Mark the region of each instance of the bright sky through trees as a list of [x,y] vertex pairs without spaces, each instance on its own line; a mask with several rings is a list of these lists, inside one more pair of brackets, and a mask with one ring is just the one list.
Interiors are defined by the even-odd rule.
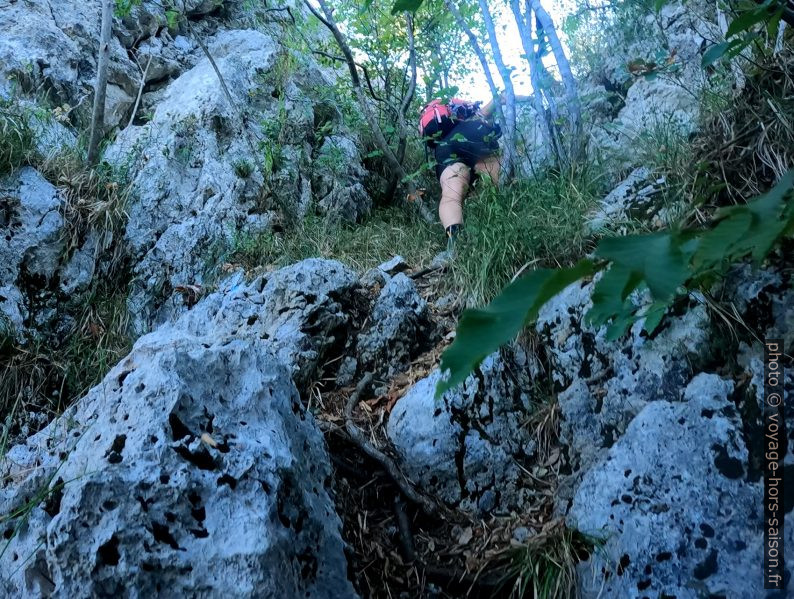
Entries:
[[[506,3],[493,3],[492,9],[504,59],[508,66],[514,67],[512,79],[516,94],[530,94],[532,90],[527,63],[515,20]],[[475,101],[487,102],[491,96],[485,77],[478,65],[473,75],[459,80],[454,77],[449,83],[460,87],[460,96]],[[554,21],[564,46],[565,42],[561,21],[575,8],[576,0],[548,0],[543,3]],[[544,64],[556,76],[556,66],[552,57],[548,54],[544,59]],[[505,89],[495,66],[492,70],[496,84]],[[468,43],[462,33],[462,43]],[[487,47],[487,41],[483,40],[483,45]]]

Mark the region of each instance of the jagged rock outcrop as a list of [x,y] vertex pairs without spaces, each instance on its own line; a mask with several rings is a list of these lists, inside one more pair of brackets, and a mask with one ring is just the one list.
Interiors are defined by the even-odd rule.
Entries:
[[468,511],[487,513],[521,508],[530,497],[522,481],[521,465],[529,462],[535,453],[536,445],[531,433],[524,425],[531,411],[528,381],[517,380],[510,367],[498,353],[486,358],[478,370],[459,387],[444,394],[439,400],[435,400],[435,389],[441,373],[437,370],[415,384],[396,404],[390,415],[387,427],[388,437],[399,453],[403,467],[410,478],[422,488],[449,504]]
[[[310,158],[316,117],[309,89],[298,82],[309,77],[315,88],[319,82],[332,83],[318,67],[298,66],[312,74],[283,72],[286,51],[276,37],[254,30],[221,31],[206,43],[237,105],[230,107],[222,85],[209,61],[205,57],[166,87],[148,123],[123,130],[105,157],[118,167],[134,164],[133,192],[125,238],[137,261],[129,303],[137,332],[158,321],[160,306],[173,305],[177,298],[175,286],[202,283],[213,269],[212,256],[233,245],[234,240],[269,228],[276,207],[299,216],[308,209],[312,199]],[[343,216],[359,216],[370,201],[358,182],[348,177],[348,182],[357,190],[338,206]],[[253,156],[247,140],[264,148],[264,158]],[[338,165],[346,172],[359,167],[349,158]],[[350,203],[354,199],[365,203],[355,211]],[[271,169],[264,180],[259,167]],[[337,192],[346,186],[339,182]]]
[[[117,126],[122,130],[103,158],[132,181],[125,243],[128,247],[135,275],[129,301],[135,332],[140,335],[168,316],[158,313],[163,304],[175,300],[175,286],[202,284],[213,274],[218,258],[241,238],[270,228],[274,209],[299,216],[316,207],[334,218],[357,221],[371,206],[359,149],[342,129],[340,112],[331,98],[338,73],[319,66],[310,55],[299,55],[282,40],[295,21],[269,19],[240,2],[188,1],[182,8],[191,25],[167,26],[166,6],[148,0],[131,7],[129,14],[114,19],[105,121],[109,130]],[[35,135],[43,154],[51,155],[53,147],[74,144],[59,122],[44,122],[28,108],[33,94],[65,109],[66,120],[80,127],[87,125],[95,76],[100,22],[100,2],[9,2],[0,12],[0,96],[22,104],[45,135]],[[232,95],[235,106],[230,106],[217,75],[195,37],[203,37]],[[141,83],[142,99],[134,126],[127,127]],[[43,138],[57,136],[57,144],[43,143]],[[331,160],[334,149],[343,153],[338,161]]]
[[64,238],[63,197],[57,189],[32,168],[24,167],[0,181],[0,231],[4,232],[0,238],[0,333],[4,329],[16,335],[20,335],[29,328],[43,328],[52,324],[56,315],[56,292],[60,265],[65,243]]
[[[573,473],[584,474],[625,431],[630,422],[648,402],[659,400],[674,401],[693,373],[693,365],[703,360],[709,350],[710,334],[710,320],[705,307],[696,301],[680,316],[667,318],[653,338],[641,333],[643,322],[635,323],[630,332],[618,341],[607,341],[605,327],[595,328],[585,323],[584,316],[591,304],[591,294],[595,283],[577,283],[569,286],[540,310],[536,326],[552,370],[551,376],[562,391],[558,398],[563,417],[561,428],[562,441],[568,446],[568,457]],[[564,500],[566,493],[561,491],[560,498]]]
[[361,156],[354,140],[340,135],[334,135],[326,138],[319,150],[313,164],[312,179],[312,189],[318,201],[318,206],[327,214],[348,222],[357,222],[370,211],[372,203],[363,183],[367,176],[367,172],[361,164]]
[[427,303],[419,294],[413,281],[401,272],[389,277],[373,306],[370,317],[371,324],[358,336],[356,351],[360,370],[377,372],[389,377],[407,368],[411,360],[423,351],[431,347],[435,336],[434,326]]
[[667,212],[664,202],[664,190],[665,178],[661,176],[656,176],[646,167],[641,167],[634,170],[601,200],[599,208],[588,217],[587,225],[591,231],[596,232],[606,228],[619,229],[628,222],[635,219],[657,225],[661,225]]
[[182,317],[139,339],[131,353],[98,386],[45,429],[9,451],[0,468],[0,477],[9,482],[0,492],[0,513],[13,513],[39,492],[44,499],[4,525],[4,537],[13,539],[0,558],[0,571],[10,584],[4,596],[69,597],[79,594],[106,595],[133,589],[140,596],[228,595],[242,597],[355,597],[347,575],[339,522],[325,488],[331,470],[322,437],[301,402],[295,385],[314,375],[332,346],[343,342],[349,316],[342,307],[357,277],[337,262],[309,260],[246,284],[236,275]]
[[745,469],[748,459],[740,418],[730,397],[734,384],[712,374],[699,374],[688,384],[680,401],[658,401],[648,404],[636,417],[599,466],[590,470],[579,485],[568,517],[571,524],[586,533],[602,535],[607,540],[601,552],[595,554],[589,564],[579,565],[582,597],[612,596],[616,597],[673,596],[685,599],[717,595],[748,597],[763,595],[761,580],[761,524],[763,508],[762,485],[748,480]]
[[632,32],[633,39],[615,39],[608,54],[604,56],[601,72],[591,74],[593,82],[585,88],[597,98],[599,87],[604,87],[602,99],[615,105],[614,99],[619,97],[619,109],[613,118],[613,111],[605,110],[606,119],[596,118],[591,131],[590,145],[593,150],[610,158],[623,167],[637,166],[637,142],[645,137],[649,146],[648,151],[653,151],[651,144],[663,145],[666,136],[692,133],[697,127],[700,111],[700,92],[709,85],[728,93],[738,93],[745,82],[738,72],[734,72],[734,81],[726,81],[720,77],[710,78],[701,65],[701,57],[711,44],[722,39],[723,33],[717,24],[713,6],[706,4],[686,4],[676,2],[663,5],[657,15],[645,17]]

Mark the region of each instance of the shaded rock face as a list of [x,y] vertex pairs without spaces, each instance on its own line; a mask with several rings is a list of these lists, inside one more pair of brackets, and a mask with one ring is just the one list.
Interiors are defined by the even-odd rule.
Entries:
[[[603,550],[578,568],[583,597],[638,597],[651,596],[701,597],[709,594],[742,597],[761,595],[761,577],[746,576],[761,565],[762,492],[761,463],[762,432],[759,411],[763,383],[763,348],[760,343],[724,342],[696,296],[683,315],[669,315],[651,339],[640,334],[638,322],[622,341],[606,342],[602,333],[580,325],[582,308],[588,305],[593,283],[572,285],[541,311],[538,326],[555,377],[563,389],[558,398],[562,414],[561,433],[571,471],[558,490],[557,509],[573,528],[607,539]],[[746,265],[735,268],[720,289],[711,290],[724,301],[733,303],[743,321],[766,338],[781,338],[791,343],[790,315],[794,302],[788,274],[772,267],[758,271]],[[791,449],[794,411],[785,411]],[[788,450],[782,464],[794,472],[794,453]],[[794,391],[794,377],[787,374],[784,387],[787,397]],[[708,364],[720,364],[721,377],[712,373]],[[794,559],[788,558],[787,568],[794,568]],[[785,538],[794,540],[790,528]]]
[[[15,91],[44,95],[50,104],[76,106],[75,115],[81,121],[88,122],[96,73],[101,21],[101,2],[97,0],[81,2],[71,1],[32,0],[28,2],[5,1],[0,13],[0,96]],[[149,92],[159,83],[189,66],[195,59],[190,55],[191,45],[172,38],[164,25],[167,21],[166,8],[162,3],[145,0],[131,8],[130,15],[114,18],[111,43],[105,118],[107,129],[125,124],[135,100],[142,76]],[[220,2],[184,2],[182,7],[187,17],[195,20],[218,10]]]
[[339,521],[325,487],[331,471],[322,437],[302,405],[292,377],[296,370],[311,372],[335,323],[334,295],[346,291],[356,278],[337,263],[308,261],[246,286],[233,278],[180,319],[138,340],[133,350],[97,387],[49,426],[9,452],[0,469],[0,476],[11,482],[0,491],[0,512],[9,514],[42,489],[55,484],[54,490],[23,521],[11,520],[3,526],[20,529],[0,559],[0,571],[12,574],[6,596],[28,597],[126,594],[135,589],[133,596],[348,597],[356,596],[347,577]]
[[[627,335],[619,341],[606,341],[604,328],[596,329],[584,323],[584,316],[591,304],[590,296],[594,283],[573,283],[541,309],[535,328],[541,334],[554,381],[563,389],[558,398],[563,417],[561,428],[562,441],[568,446],[568,457],[573,473],[582,473],[592,466],[623,433],[631,421],[648,402],[659,400],[677,400],[681,389],[693,375],[693,366],[707,354],[710,341],[710,322],[705,307],[695,302],[682,316],[668,318],[652,339],[641,333],[642,321],[635,324]],[[567,496],[564,490],[560,495],[561,500]]]
[[428,306],[419,294],[413,281],[404,274],[398,273],[389,278],[374,304],[370,317],[371,325],[359,335],[356,350],[361,371],[376,371],[391,376],[406,369],[414,357],[432,345],[435,333]]
[[634,170],[609,193],[604,197],[598,210],[588,217],[588,226],[591,231],[595,232],[605,228],[620,229],[629,219],[636,219],[651,223],[662,224],[662,219],[665,215],[662,192],[664,187],[665,181],[664,177],[654,176],[647,167],[641,167]]
[[289,370],[300,389],[316,378],[324,362],[353,343],[354,326],[359,308],[356,303],[357,276],[340,262],[315,259],[308,259],[286,268],[261,276],[246,285],[240,273],[228,279],[219,291],[206,297],[195,307],[164,327],[182,329],[196,336],[208,335],[233,337],[251,335],[267,341],[269,349]]
[[324,141],[313,164],[312,188],[318,200],[318,206],[326,213],[348,222],[357,222],[370,211],[372,202],[363,184],[368,172],[361,166],[361,157],[354,140],[338,135],[332,135]]
[[[718,86],[722,92],[738,93],[743,85],[743,78],[737,73],[734,81],[710,80],[701,65],[702,55],[713,42],[723,39],[723,33],[715,22],[713,9],[707,5],[670,3],[663,6],[657,15],[646,17],[645,22],[637,25],[637,31],[647,31],[640,38],[632,41],[616,40],[605,60],[602,72],[595,74],[595,86],[585,88],[595,91],[601,84],[614,91],[601,96],[605,101],[614,99],[616,93],[621,100],[618,112],[614,117],[607,111],[607,119],[600,120],[596,112],[596,123],[591,132],[591,148],[609,157],[625,168],[637,166],[637,141],[644,137],[650,141],[669,135],[691,134],[696,128],[700,112],[699,93],[710,86]],[[627,67],[631,62],[639,66],[639,75],[632,75]],[[649,77],[644,76],[646,69],[654,74]]]
[[[166,87],[155,108],[150,122],[123,130],[105,157],[117,167],[133,165],[135,173],[126,239],[137,261],[129,304],[138,333],[168,316],[160,310],[164,302],[173,305],[177,298],[173,289],[180,285],[201,284],[214,267],[214,258],[237,239],[268,229],[277,197],[281,207],[301,216],[312,201],[310,157],[315,123],[314,104],[305,87],[297,85],[303,76],[313,78],[312,85],[332,82],[318,69],[280,81],[277,72],[285,50],[275,36],[252,30],[221,31],[206,43],[238,107],[230,107],[212,65],[204,58]],[[350,183],[359,190],[338,206],[341,218],[360,216],[369,207],[369,198],[358,183]],[[266,148],[265,168],[273,168],[265,183],[241,127],[245,127],[250,139]],[[363,172],[356,161],[345,159],[344,168],[359,175]],[[240,114],[249,115],[242,124]]]
[[[590,564],[579,565],[583,597],[609,596],[630,597],[671,595],[687,599],[712,594],[741,597],[762,595],[760,568],[763,562],[761,550],[762,485],[747,482],[744,469],[748,457],[739,417],[729,397],[734,385],[714,375],[700,374],[686,387],[681,402],[658,401],[645,406],[598,467],[588,471],[577,490],[569,515],[569,522],[583,532],[603,534],[607,539],[603,554],[593,557]],[[604,580],[603,572],[617,564],[617,571]]]
[[64,200],[56,188],[48,182],[34,168],[24,167],[0,182],[0,300],[0,329],[21,333],[31,326],[45,326],[53,321],[56,311],[56,294],[61,257],[64,250],[63,232],[64,224],[62,213]]
[[520,508],[528,499],[521,483],[521,465],[531,459],[535,451],[535,442],[524,424],[530,414],[529,396],[501,355],[495,354],[485,359],[477,372],[469,377],[459,388],[445,393],[438,401],[433,397],[440,374],[438,369],[414,385],[405,396],[398,401],[390,415],[387,428],[388,437],[397,449],[406,472],[419,486],[448,503],[467,511],[486,513]]

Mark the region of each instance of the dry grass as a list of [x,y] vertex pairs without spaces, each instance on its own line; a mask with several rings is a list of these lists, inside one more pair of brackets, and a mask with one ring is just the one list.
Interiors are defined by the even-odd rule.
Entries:
[[698,168],[693,177],[693,187],[704,210],[699,215],[698,221],[704,221],[713,207],[744,202],[765,192],[775,184],[785,172],[794,167],[794,52],[788,50],[751,68],[745,90],[731,102],[727,109],[716,112],[704,125],[693,144],[693,150],[698,159]]

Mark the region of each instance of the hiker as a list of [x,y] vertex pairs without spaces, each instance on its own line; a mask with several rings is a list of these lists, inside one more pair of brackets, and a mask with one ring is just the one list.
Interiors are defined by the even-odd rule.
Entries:
[[[498,183],[500,170],[500,158],[497,153],[499,148],[498,142],[501,132],[499,125],[492,122],[494,108],[493,99],[480,109],[480,102],[474,103],[454,98],[445,104],[440,100],[434,100],[424,107],[421,112],[419,129],[428,149],[432,150],[436,164],[436,173],[439,178],[441,187],[441,198],[439,204],[439,217],[451,245],[461,229],[463,222],[462,206],[464,197],[474,176],[488,175],[493,183]],[[507,97],[502,93],[500,102],[505,103]]]

